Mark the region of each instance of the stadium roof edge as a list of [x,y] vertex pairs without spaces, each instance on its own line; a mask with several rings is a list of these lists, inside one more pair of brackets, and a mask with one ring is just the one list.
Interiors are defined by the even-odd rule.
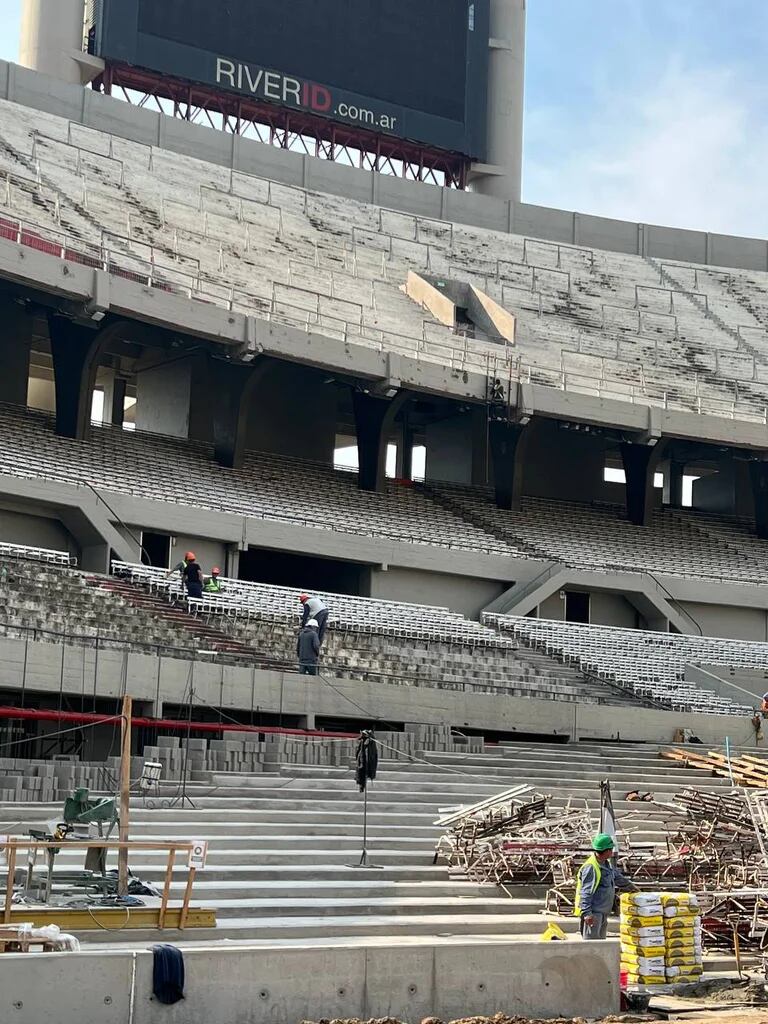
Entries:
[[485,229],[506,231],[572,246],[581,246],[710,266],[768,271],[768,240],[632,222],[502,200],[473,193],[447,189],[362,170],[281,149],[134,106],[83,87],[70,85],[15,64],[0,60],[0,98],[55,115],[104,132],[284,183],[433,219],[445,220]]

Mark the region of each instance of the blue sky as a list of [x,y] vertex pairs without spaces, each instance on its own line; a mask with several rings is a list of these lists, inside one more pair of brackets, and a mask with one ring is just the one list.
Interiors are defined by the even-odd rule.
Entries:
[[[528,19],[524,199],[529,202],[642,221],[768,237],[768,69],[768,2],[764,0],[528,0]],[[16,60],[20,0],[0,0],[0,58]]]

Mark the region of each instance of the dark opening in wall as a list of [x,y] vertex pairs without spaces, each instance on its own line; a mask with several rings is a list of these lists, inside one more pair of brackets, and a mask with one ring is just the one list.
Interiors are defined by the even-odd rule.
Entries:
[[565,609],[565,618],[567,622],[588,624],[590,620],[590,597],[589,593],[581,592],[566,592]]
[[169,567],[170,535],[142,531],[142,549],[141,559],[144,564],[165,568]]
[[239,577],[243,580],[310,590],[327,591],[367,597],[370,592],[370,572],[369,567],[343,561],[251,547],[247,552],[241,553]]

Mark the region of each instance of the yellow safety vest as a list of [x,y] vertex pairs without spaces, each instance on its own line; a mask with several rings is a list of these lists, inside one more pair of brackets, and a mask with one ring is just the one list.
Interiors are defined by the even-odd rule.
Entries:
[[602,873],[601,865],[594,854],[591,854],[581,866],[577,875],[576,887],[574,905],[574,916],[581,916],[580,899],[582,887],[581,872],[582,868],[589,865],[594,868],[596,877],[592,891],[592,895],[596,891],[600,884]]

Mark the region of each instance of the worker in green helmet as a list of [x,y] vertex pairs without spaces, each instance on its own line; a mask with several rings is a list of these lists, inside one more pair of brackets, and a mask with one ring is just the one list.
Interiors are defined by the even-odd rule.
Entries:
[[577,874],[574,912],[580,919],[580,928],[582,939],[606,939],[608,918],[613,908],[617,890],[631,890],[637,887],[609,862],[616,846],[612,835],[601,833],[594,837],[591,843],[592,853],[581,866]]

